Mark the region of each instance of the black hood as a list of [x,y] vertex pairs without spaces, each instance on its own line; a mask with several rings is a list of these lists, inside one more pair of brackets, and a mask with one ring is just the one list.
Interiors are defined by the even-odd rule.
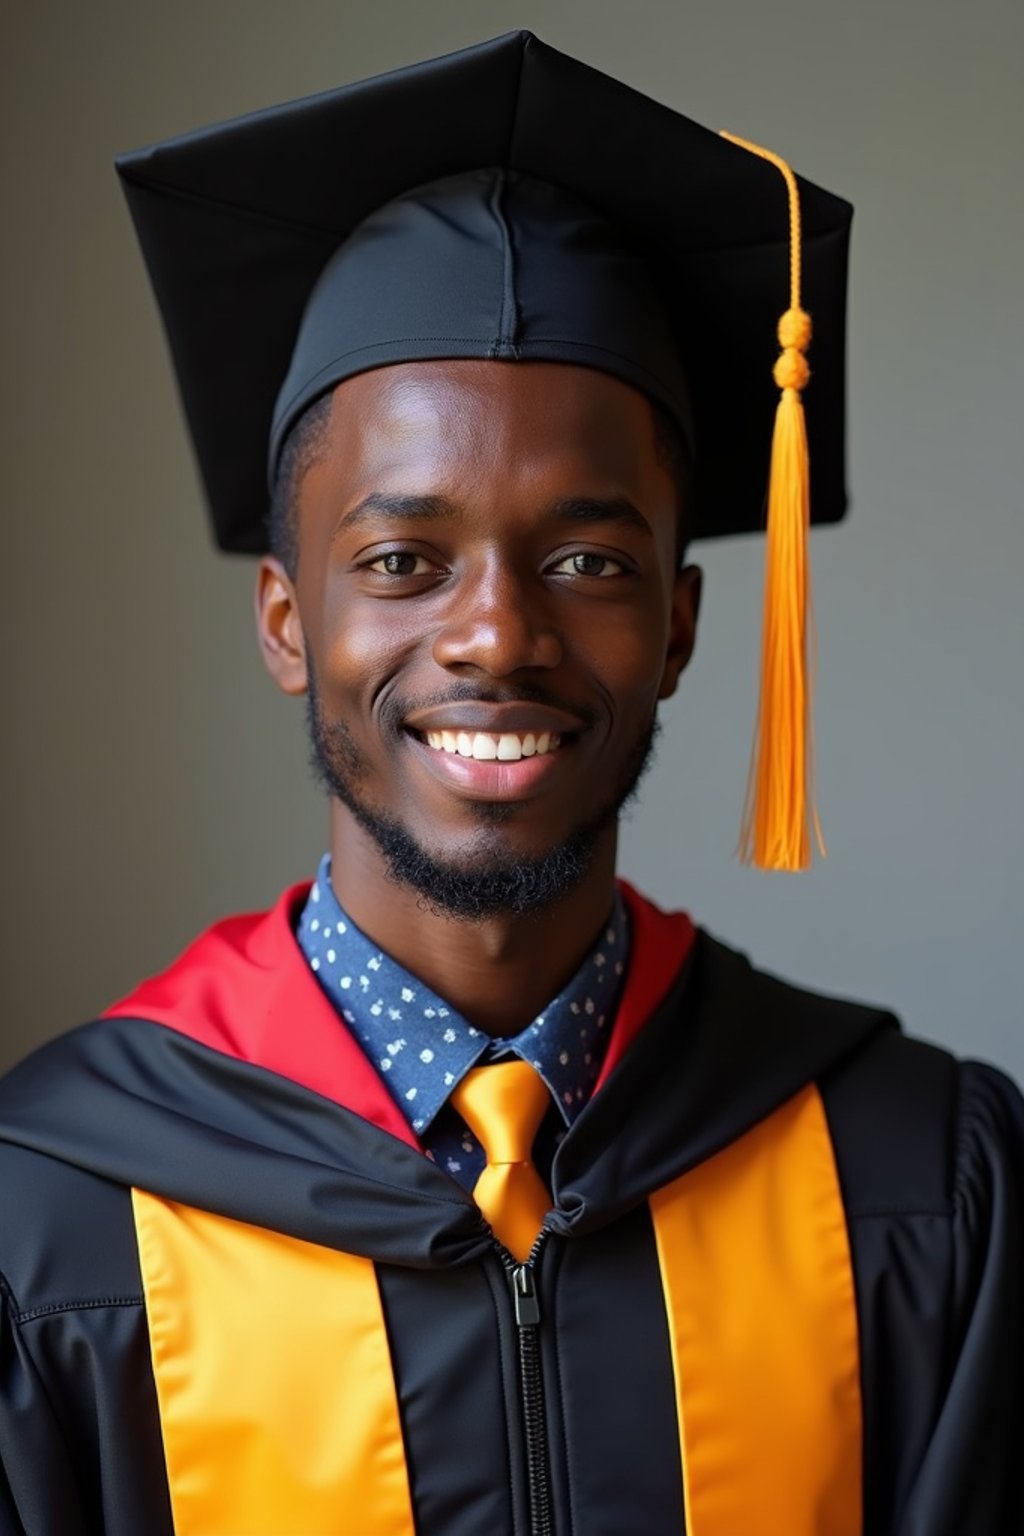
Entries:
[[[0,1138],[162,1197],[380,1261],[425,1268],[465,1263],[490,1248],[490,1235],[470,1196],[432,1161],[347,1108],[259,1066],[233,1059],[158,1022],[117,1016],[84,1025],[35,1052],[0,1083]],[[603,1087],[575,1122],[558,1151],[552,1174],[554,1208],[547,1226],[564,1237],[596,1230],[645,1200],[651,1193],[734,1140],[809,1083],[820,1079],[882,1030],[897,1027],[891,1014],[802,991],[754,970],[747,960],[701,931],[672,988]]]

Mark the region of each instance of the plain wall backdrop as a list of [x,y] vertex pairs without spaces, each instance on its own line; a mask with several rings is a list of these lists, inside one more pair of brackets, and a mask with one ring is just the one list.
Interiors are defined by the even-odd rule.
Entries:
[[713,127],[726,127],[779,150],[803,173],[854,201],[850,387],[850,518],[812,537],[819,634],[818,765],[828,860],[803,877],[756,875],[733,861],[755,704],[762,547],[756,538],[697,550],[707,578],[698,656],[665,717],[659,757],[623,838],[623,871],[664,903],[681,906],[765,965],[809,984],[894,1005],[909,1029],[1024,1074],[1018,959],[1024,860],[1021,804],[1024,521],[1021,515],[1024,10],[1015,0],[776,1],[434,0],[295,0],[287,7],[262,0],[96,0],[88,6],[37,1],[6,9],[2,58],[2,533],[3,774],[1,1066],[50,1034],[90,1017],[222,913],[269,904],[282,884],[310,873],[327,836],[325,810],[308,772],[303,708],[277,695],[257,659],[251,615],[252,564],[214,554],[159,324],[111,163],[115,153],[219,119],[362,77],[521,26]]

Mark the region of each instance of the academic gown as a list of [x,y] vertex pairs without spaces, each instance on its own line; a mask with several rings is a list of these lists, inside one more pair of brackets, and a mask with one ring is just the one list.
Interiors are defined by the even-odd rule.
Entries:
[[[248,1402],[256,1417],[264,1373],[294,1392],[301,1455],[319,1454],[321,1390],[353,1397],[359,1434],[370,1412],[360,1394],[391,1394],[397,1431],[364,1447],[364,1486],[384,1466],[407,1513],[390,1528],[431,1536],[480,1536],[548,1530],[562,1536],[677,1536],[687,1528],[678,1402],[665,1285],[652,1213],[662,1192],[810,1093],[822,1104],[838,1181],[853,1284],[862,1433],[863,1531],[871,1536],[1009,1536],[1024,1529],[1020,1446],[1024,1412],[1022,1203],[1024,1103],[1000,1072],[903,1036],[890,1014],[803,991],[761,972],[708,933],[659,912],[627,889],[634,938],[630,971],[599,1088],[560,1146],[552,1172],[553,1206],[534,1276],[540,1325],[533,1329],[547,1506],[538,1516],[528,1441],[539,1433],[525,1412],[509,1264],[467,1193],[423,1156],[383,1085],[316,985],[293,938],[304,889],[292,890],[267,914],[219,923],[172,966],[104,1016],[38,1050],[0,1083],[0,1531],[35,1536],[160,1536],[171,1531],[250,1536],[204,1514],[198,1479],[172,1455],[225,1456],[224,1483],[244,1479]],[[168,1328],[189,1348],[190,1318],[155,1320],[160,1262],[143,1274],[145,1210],[177,1218],[185,1240],[240,1232],[287,1264],[336,1260],[383,1322],[378,1343],[364,1330],[351,1366],[304,1337],[305,1300],[278,1294],[226,1367],[225,1392],[244,1376],[246,1400],[225,1429],[208,1394],[193,1443],[186,1409],[212,1357],[260,1288],[255,1266],[209,1272],[227,1299],[178,1386],[178,1409],[165,1379]],[[279,1534],[376,1533],[343,1507]],[[787,1532],[786,1511],[770,1507],[758,1530]]]

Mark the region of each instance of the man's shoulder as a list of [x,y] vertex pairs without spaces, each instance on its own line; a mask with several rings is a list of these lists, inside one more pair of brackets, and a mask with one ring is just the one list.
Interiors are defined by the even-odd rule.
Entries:
[[0,1279],[6,1305],[20,1323],[34,1322],[66,1311],[141,1303],[141,1284],[134,1233],[130,1168],[139,1145],[139,1120],[131,1118],[132,1105],[141,1101],[140,1082],[119,1082],[121,1067],[135,1052],[131,1034],[154,1026],[137,1026],[126,1020],[100,1018],[57,1035],[14,1066],[0,1081]]
[[1024,1101],[1012,1080],[993,1065],[961,1058],[945,1047],[904,1032],[895,1014],[884,1006],[817,991],[755,966],[742,954],[702,931],[700,949],[708,988],[730,998],[730,1009],[748,1010],[786,1050],[794,1038],[805,1045],[819,1038],[822,1064],[812,1075],[823,1099],[849,1217],[931,1213],[949,1216],[969,1193],[969,1181],[989,1183],[1001,1168],[1014,1178],[1020,1176],[1024,1135]]
[[25,1323],[81,1307],[127,1306],[141,1303],[141,1287],[129,1188],[99,1176],[72,1161],[12,1141],[0,1140],[0,1281],[6,1303],[18,1321]]
[[926,1041],[895,1033],[873,1040],[867,1048],[824,1079],[821,1086],[850,1216],[868,1220],[885,1216],[960,1216],[968,1206],[990,1207],[998,1197],[998,1186],[1007,1181],[1024,1196],[1024,1101],[1014,1081],[990,1063],[960,1059],[951,1052]]

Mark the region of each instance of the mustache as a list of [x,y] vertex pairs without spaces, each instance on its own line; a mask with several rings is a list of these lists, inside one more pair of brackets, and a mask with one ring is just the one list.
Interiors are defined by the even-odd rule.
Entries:
[[378,709],[378,717],[383,729],[394,734],[399,732],[406,717],[414,711],[463,702],[490,704],[528,703],[544,705],[573,714],[589,727],[597,723],[598,713],[590,707],[568,699],[541,685],[526,681],[504,687],[488,684],[453,681],[451,685],[432,694],[413,698],[395,693],[382,697]]

